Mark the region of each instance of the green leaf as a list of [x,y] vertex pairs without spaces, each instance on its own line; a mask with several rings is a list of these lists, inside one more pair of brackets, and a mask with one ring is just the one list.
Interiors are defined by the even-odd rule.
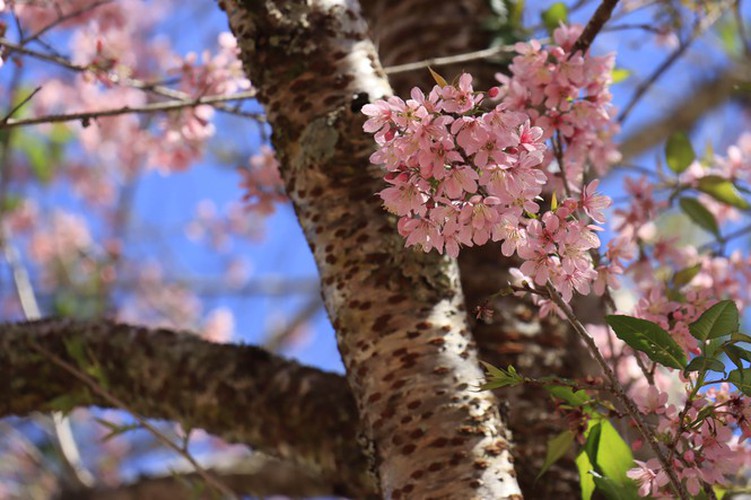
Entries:
[[596,463],[596,470],[604,476],[619,485],[626,485],[632,481],[625,474],[634,465],[631,449],[620,436],[617,431],[607,419],[600,422],[600,433]]
[[602,493],[607,500],[637,500],[639,497],[637,493],[637,488],[635,483],[625,486],[617,483],[610,478],[595,473],[591,473],[592,477],[597,490]]
[[743,365],[742,360],[751,361],[751,353],[742,348],[732,344],[726,344],[722,346],[722,350],[728,357],[738,369],[743,369]]
[[611,73],[611,84],[617,84],[626,80],[632,73],[631,71],[623,68],[614,68]]
[[585,434],[587,438],[584,446],[584,450],[587,454],[588,458],[593,470],[597,471],[597,455],[599,451],[599,443],[602,430],[601,419],[594,423],[590,420],[590,425]]
[[587,394],[584,390],[573,391],[571,387],[559,385],[549,385],[544,387],[550,394],[556,398],[561,400],[574,407],[581,406],[589,402],[591,398]]
[[591,473],[593,469],[592,465],[585,451],[581,451],[577,456],[575,460],[580,478],[580,487],[582,494],[582,500],[590,500],[595,490],[595,485],[593,477]]
[[696,265],[682,269],[674,274],[672,281],[674,286],[679,287],[679,288],[691,282],[696,275],[700,272],[702,267],[701,264],[696,264]]
[[677,174],[684,172],[689,167],[696,157],[693,147],[687,135],[682,132],[676,132],[667,140],[665,151],[667,164],[670,169]]
[[0,215],[12,212],[20,206],[24,199],[20,196],[8,193],[2,200],[2,204],[0,204]]
[[622,315],[610,315],[605,318],[618,337],[634,349],[645,353],[652,360],[665,366],[680,369],[686,366],[686,357],[684,351],[667,332],[658,325],[649,321]]
[[122,425],[118,424],[99,418],[94,419],[101,425],[108,428],[109,431],[100,441],[105,442],[115,437],[130,431],[139,429],[142,426],[138,423]]
[[566,454],[573,444],[575,436],[573,432],[569,430],[566,430],[548,441],[545,461],[536,479],[539,479],[549,468],[553,464]]
[[725,50],[728,56],[733,57],[741,56],[742,51],[742,47],[739,42],[741,38],[739,38],[737,24],[736,20],[731,17],[725,17],[716,24],[715,29],[722,46]]
[[701,202],[694,198],[681,198],[679,201],[680,206],[684,213],[695,223],[703,229],[719,237],[719,226],[714,216]]
[[740,342],[751,343],[751,336],[748,335],[740,332],[733,332],[730,337],[733,342]]
[[566,4],[562,2],[556,2],[549,7],[546,11],[542,12],[541,17],[544,24],[547,30],[551,35],[560,25],[562,23],[567,24],[568,9]]
[[524,11],[525,4],[525,0],[510,0],[510,8],[509,23],[512,27],[517,28],[522,26],[522,19]]
[[27,133],[20,133],[13,138],[13,147],[24,154],[28,163],[29,167],[36,178],[43,184],[48,184],[54,178],[54,164],[49,154],[49,145],[37,136]]
[[707,194],[719,201],[731,206],[744,210],[750,207],[749,203],[742,197],[737,189],[731,181],[716,175],[709,175],[698,179],[698,190]]
[[689,329],[692,336],[699,340],[703,348],[707,340],[717,338],[737,332],[739,328],[739,316],[736,304],[731,300],[724,300],[715,304],[705,311],[702,314],[698,319],[689,325]]
[[480,386],[480,390],[490,390],[505,387],[517,385],[524,381],[523,377],[518,374],[513,366],[509,366],[506,370],[501,369],[483,361],[481,361],[488,373],[485,383]]
[[751,396],[751,368],[746,368],[742,369],[737,369],[732,371],[728,374],[727,381],[732,383],[742,392],[747,396]]
[[703,372],[709,370],[722,373],[725,373],[725,365],[717,359],[704,356],[695,356],[688,364],[684,370],[685,377],[690,372],[696,371]]
[[75,409],[79,405],[75,399],[69,394],[62,394],[47,402],[46,405],[47,409],[54,411],[58,411],[62,413],[66,416]]
[[604,419],[600,419],[594,425],[590,420],[590,427],[586,433],[587,437],[584,448],[588,463],[577,456],[577,464],[581,476],[584,472],[581,466],[588,465],[587,473],[591,476],[593,484],[607,499],[621,500],[637,498],[636,493],[636,484],[625,474],[634,465],[633,458],[630,448],[620,436],[610,422]]

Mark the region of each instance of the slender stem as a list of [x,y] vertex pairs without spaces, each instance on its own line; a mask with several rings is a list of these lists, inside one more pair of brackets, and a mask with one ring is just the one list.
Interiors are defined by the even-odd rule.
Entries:
[[597,35],[601,30],[606,22],[610,19],[612,13],[619,0],[603,0],[593,15],[590,19],[574,45],[569,56],[570,59],[576,52],[581,51],[584,55],[588,50]]
[[432,58],[420,61],[391,66],[384,68],[385,74],[392,75],[432,67],[437,67],[476,60],[480,59],[484,59],[504,53],[510,53],[515,52],[515,48],[511,44],[506,46],[499,46],[481,50],[451,56]]
[[[92,69],[88,66],[78,65],[63,57],[35,50],[13,42],[4,38],[0,38],[0,46],[8,50],[7,56],[14,52],[29,56],[76,72],[86,72]],[[164,85],[116,75],[111,75],[112,83],[134,88],[173,99],[186,101],[196,98],[186,93]],[[226,113],[254,119],[260,121],[265,121],[265,117],[257,113],[250,113],[216,102],[216,109]]]
[[64,22],[91,11],[101,6],[113,2],[113,0],[100,0],[76,10],[61,15],[56,19],[37,31],[37,32],[22,39],[20,44],[24,44],[38,39],[44,34],[55,27]]
[[0,119],[0,124],[4,124],[8,122],[13,115],[28,102],[34,97],[34,95],[40,91],[42,87],[37,87],[19,103],[11,109],[5,117],[1,121]]
[[551,300],[558,306],[574,329],[584,342],[592,355],[605,374],[613,388],[613,392],[634,422],[639,432],[652,449],[669,478],[672,487],[682,500],[690,500],[690,496],[678,477],[674,469],[660,447],[657,437],[647,425],[635,404],[626,393],[612,369],[600,352],[591,336],[584,325],[579,321],[569,306],[550,283],[547,287]]
[[101,110],[41,116],[32,118],[15,120],[6,118],[0,122],[0,129],[4,129],[25,126],[47,123],[55,123],[82,120],[88,120],[100,117],[114,116],[132,113],[150,113],[182,109],[223,102],[243,100],[255,97],[255,92],[244,92],[239,94],[209,96],[186,100],[180,100],[152,103],[141,106],[126,106]]
[[[655,70],[646,80],[639,85],[631,99],[617,119],[618,123],[623,123],[638,102],[655,82],[681,57],[694,41],[710,27],[719,17],[722,8],[718,8],[716,13],[705,18],[698,20],[693,28],[691,33],[685,41],[681,42],[678,48],[664,61]],[[727,6],[728,2],[722,2]]]

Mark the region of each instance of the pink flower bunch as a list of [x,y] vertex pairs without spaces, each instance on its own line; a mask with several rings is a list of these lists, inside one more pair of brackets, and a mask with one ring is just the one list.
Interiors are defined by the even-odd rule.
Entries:
[[386,208],[400,217],[398,227],[408,246],[418,246],[427,252],[432,249],[456,257],[461,246],[481,245],[489,241],[502,241],[502,253],[508,257],[515,253],[524,260],[520,271],[530,277],[529,282],[542,286],[550,280],[561,292],[565,300],[570,300],[574,290],[586,294],[597,275],[588,252],[601,244],[595,232],[600,228],[590,223],[604,221],[603,211],[611,204],[609,198],[595,193],[599,181],[590,182],[578,195],[568,197],[548,211],[542,212],[538,201],[548,177],[543,167],[545,150],[544,132],[540,127],[532,126],[526,113],[509,109],[507,102],[487,111],[480,108],[485,96],[472,88],[472,76],[463,73],[456,85],[436,85],[427,96],[418,88],[413,89],[407,101],[394,97],[363,106],[363,111],[369,118],[364,125],[365,132],[373,133],[379,148],[371,157],[371,163],[384,165],[388,172],[385,179],[390,186],[379,193]]
[[180,67],[174,71],[182,75],[181,89],[192,96],[198,97],[206,95],[229,94],[250,89],[251,85],[244,73],[241,62],[238,57],[239,51],[236,40],[231,33],[225,32],[218,36],[219,51],[212,55],[207,49],[200,56],[193,52],[186,55],[180,62]]
[[274,212],[274,202],[284,203],[288,200],[286,196],[279,169],[279,163],[272,149],[264,145],[259,152],[250,158],[248,167],[238,169],[242,177],[240,186],[245,192],[244,199],[247,209],[262,214],[270,214]]
[[204,199],[198,203],[194,217],[185,228],[186,235],[193,241],[206,241],[215,251],[225,252],[231,249],[234,237],[255,241],[260,240],[263,235],[263,226],[261,217],[249,216],[244,205],[239,202],[233,202],[227,206],[220,212],[212,200]]
[[[591,165],[601,174],[611,165],[621,159],[611,139],[620,129],[614,120],[615,110],[611,103],[612,98],[609,89],[614,62],[614,54],[597,57],[579,52],[570,53],[582,30],[582,26],[560,26],[553,34],[554,44],[544,47],[536,40],[517,43],[515,48],[518,53],[509,67],[510,75],[497,74],[496,78],[501,83],[500,98],[510,111],[523,111],[530,116],[532,125],[541,127],[544,132],[543,140],[556,135],[560,143],[562,164],[557,168],[565,168],[568,182],[579,182],[587,164]],[[553,161],[549,154],[545,162]]]
[[[727,382],[706,391],[705,395],[697,396],[680,412],[673,404],[667,404],[667,395],[652,386],[639,403],[640,410],[646,414],[654,415],[658,418],[657,431],[661,439],[671,447],[672,465],[679,479],[685,482],[686,488],[691,495],[696,495],[701,491],[703,482],[710,485],[726,485],[729,477],[738,472],[748,456],[748,451],[740,442],[750,437],[749,420],[751,413],[747,398],[731,390]],[[646,462],[636,461],[638,467],[631,469],[627,474],[640,485],[639,493],[643,496],[650,495],[658,497],[670,494],[664,488],[668,482],[667,475],[657,459],[651,459]],[[711,408],[712,412],[707,418],[701,418],[700,413]],[[739,439],[734,434],[734,427],[740,428],[743,433]]]

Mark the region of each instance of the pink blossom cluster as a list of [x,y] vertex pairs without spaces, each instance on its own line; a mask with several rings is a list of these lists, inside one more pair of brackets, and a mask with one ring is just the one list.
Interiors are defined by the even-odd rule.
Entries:
[[[704,483],[711,485],[727,485],[728,478],[738,473],[750,458],[747,447],[743,444],[751,435],[751,407],[747,398],[739,394],[726,383],[722,383],[693,398],[681,409],[668,402],[668,394],[651,385],[648,390],[639,392],[637,396],[638,407],[644,414],[658,416],[657,434],[662,441],[670,445],[671,464],[691,495],[698,495]],[[665,488],[669,481],[665,471],[659,462],[654,458],[644,462],[637,460],[637,467],[630,470],[627,475],[638,482],[640,495],[660,497],[670,493]],[[700,418],[700,412],[712,409],[710,417]],[[733,431],[738,427],[742,432],[740,436]]]
[[[657,197],[660,190],[671,192],[677,187],[673,178],[664,185],[642,176],[639,180],[626,179],[629,206],[616,209],[612,224],[619,234],[617,239],[623,248],[630,250],[622,254],[621,265],[635,286],[637,301],[630,314],[660,324],[690,356],[701,354],[700,346],[688,326],[720,299],[732,299],[741,311],[749,304],[751,288],[751,257],[737,249],[730,252],[710,252],[712,245],[702,246],[658,229],[660,223],[654,221],[670,207],[667,200]],[[692,495],[698,494],[704,484],[723,485],[743,467],[748,467],[751,460],[751,447],[748,440],[751,435],[751,401],[736,388],[726,383],[717,384],[704,391],[698,391],[696,372],[676,383],[676,377],[659,370],[654,373],[654,385],[647,385],[631,355],[617,358],[617,372],[624,383],[633,384],[630,393],[644,414],[657,417],[656,432],[671,454],[672,467]],[[696,198],[707,208],[722,229],[740,217],[739,210],[699,191],[701,180],[708,176],[731,181],[737,185],[751,181],[751,135],[745,134],[723,155],[715,155],[695,162],[677,177],[681,189],[699,190]],[[667,494],[668,475],[656,459],[650,459],[629,472],[629,476],[639,482],[641,495],[663,496]],[[609,339],[608,345],[624,345],[616,339]]]
[[[656,323],[671,332],[677,342],[689,353],[698,354],[697,340],[689,333],[688,325],[697,319],[701,313],[721,298],[733,299],[741,310],[751,302],[751,257],[736,249],[727,255],[710,253],[694,244],[681,243],[679,236],[658,231],[656,221],[669,207],[667,200],[658,198],[656,190],[661,185],[646,177],[635,179],[625,179],[625,188],[629,201],[628,205],[615,208],[612,224],[619,236],[608,244],[609,249],[606,255],[613,260],[613,250],[619,246],[628,250],[618,259],[619,265],[636,286],[637,302],[631,314]],[[751,182],[751,134],[743,134],[736,143],[728,148],[726,156],[714,155],[702,164],[697,160],[677,178],[681,186],[696,188],[701,179],[710,176],[736,182]],[[740,217],[739,210],[700,191],[696,197],[722,227]],[[690,269],[694,270],[685,282],[674,282],[677,275]]]
[[248,166],[238,169],[242,178],[240,186],[245,192],[244,199],[248,210],[266,215],[274,213],[274,203],[282,203],[287,201],[283,182],[279,169],[279,163],[272,149],[264,145],[257,154],[250,157]]
[[[73,79],[60,74],[39,83],[42,89],[31,102],[38,116],[60,113],[94,111],[119,107],[141,107],[156,100],[177,99],[191,99],[212,95],[232,94],[253,89],[243,72],[236,42],[230,33],[219,34],[217,52],[178,56],[166,39],[152,37],[153,29],[169,11],[168,1],[152,2],[129,0],[102,3],[91,0],[51,1],[43,0],[29,3],[10,3],[9,8],[17,15],[24,33],[28,35],[54,27],[57,31],[71,29],[68,41],[71,55],[70,64],[84,69]],[[129,172],[145,163],[164,172],[185,170],[202,155],[206,141],[214,135],[214,108],[209,105],[179,109],[157,115],[140,116],[134,115],[104,117],[82,121],[82,132],[88,143],[96,146],[93,154],[98,157],[102,151],[108,158],[106,165],[124,164],[122,169]],[[169,90],[151,93],[140,90],[145,84],[172,80]]]
[[200,97],[206,95],[230,94],[251,89],[251,84],[245,75],[239,56],[239,49],[235,38],[230,32],[222,32],[218,38],[219,50],[214,54],[207,50],[203,51],[200,56],[194,52],[188,53],[185,57],[181,58],[179,66],[172,71],[181,77],[180,83],[181,89],[193,97]]
[[[554,44],[544,47],[536,40],[517,43],[515,48],[519,55],[514,58],[509,68],[510,75],[500,74],[495,75],[501,84],[500,97],[508,110],[524,112],[529,115],[532,125],[541,127],[544,140],[555,138],[553,150],[548,152],[545,162],[559,161],[558,169],[565,169],[569,183],[580,183],[585,169],[592,165],[600,175],[621,157],[612,140],[620,128],[614,120],[616,110],[611,103],[612,97],[609,90],[615,58],[614,54],[603,56],[570,52],[582,31],[581,25],[560,26],[553,34]],[[559,186],[562,179],[549,173],[552,182]]]
[[599,181],[593,181],[574,196],[567,197],[549,211],[542,211],[539,203],[547,177],[543,167],[545,150],[543,129],[530,124],[529,117],[523,112],[511,110],[506,102],[486,111],[481,108],[485,95],[472,89],[472,76],[463,73],[456,85],[435,86],[428,95],[415,87],[407,101],[394,97],[364,106],[363,111],[369,118],[364,125],[364,130],[374,135],[379,148],[371,157],[371,163],[384,165],[388,172],[385,179],[390,186],[379,193],[386,208],[400,217],[398,227],[408,246],[418,246],[427,252],[433,249],[456,257],[461,246],[481,245],[489,241],[502,241],[502,253],[507,256],[516,254],[524,260],[520,270],[536,284],[543,287],[550,279],[568,302],[575,290],[586,295],[597,276],[588,251],[599,247],[598,227],[590,222],[604,223],[603,210],[609,206],[611,200],[595,193]]
[[191,239],[196,241],[205,240],[217,251],[226,251],[230,249],[233,241],[233,236],[253,241],[261,239],[263,235],[263,223],[260,217],[249,216],[246,208],[241,202],[234,202],[230,204],[220,213],[214,202],[210,200],[202,200],[197,204],[195,216],[186,226],[186,235]]

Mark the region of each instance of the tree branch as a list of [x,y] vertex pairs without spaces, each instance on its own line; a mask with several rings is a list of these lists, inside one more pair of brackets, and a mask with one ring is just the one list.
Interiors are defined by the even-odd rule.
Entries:
[[597,35],[611,16],[612,12],[617,4],[619,0],[603,0],[600,4],[572,48],[570,57],[578,51],[582,51],[582,53],[586,53]]
[[673,133],[678,130],[689,130],[709,111],[721,105],[729,100],[737,89],[739,85],[751,83],[751,65],[745,60],[720,72],[710,80],[700,85],[696,86],[694,90],[662,114],[659,119],[645,125],[638,127],[636,131],[624,139],[619,148],[623,156],[623,162],[627,163],[640,154],[663,142]]
[[[171,111],[188,108],[192,108],[202,105],[213,105],[219,103],[248,100],[255,97],[255,91],[226,95],[216,95],[201,97],[195,99],[177,100],[151,103],[140,106],[125,106],[114,108],[79,112],[47,115],[21,119],[13,119],[9,118],[15,110],[4,119],[0,121],[0,129],[5,129],[39,124],[89,120],[101,117],[106,117],[127,114],[138,114]],[[261,120],[262,114],[256,119]]]
[[255,347],[209,343],[189,334],[143,328],[104,321],[84,322],[58,319],[0,326],[0,416],[23,415],[36,410],[60,410],[62,406],[111,405],[69,374],[38,354],[31,346],[38,345],[70,364],[81,364],[72,353],[83,352],[91,366],[98,366],[109,392],[117,398],[128,401],[129,407],[145,417],[173,420],[188,428],[201,428],[230,442],[240,442],[303,465],[328,482],[337,494],[364,498],[375,488],[366,473],[366,462],[356,442],[357,417],[353,400],[342,378],[288,361]]
[[[326,496],[336,495],[332,485],[311,474],[309,470],[255,452],[251,457],[228,465],[219,465],[206,469],[239,496],[266,497],[280,495],[296,498]],[[59,500],[172,500],[178,498],[191,498],[197,500],[209,500],[217,497],[211,492],[200,489],[201,478],[191,471],[173,470],[171,475],[142,477],[131,483],[107,488],[103,487],[86,490],[62,491]]]
[[392,94],[356,2],[347,0],[264,0],[230,1],[219,2],[228,14],[247,71],[267,111],[284,181],[321,273],[324,300],[335,329],[348,380],[356,400],[384,498],[517,498],[520,493],[510,457],[508,435],[497,411],[497,400],[490,394],[472,389],[482,377],[464,309],[456,262],[440,256],[404,248],[394,220],[383,209],[375,193],[383,188],[382,171],[368,164],[374,141],[362,132],[363,117],[353,97],[366,95],[373,99]]

